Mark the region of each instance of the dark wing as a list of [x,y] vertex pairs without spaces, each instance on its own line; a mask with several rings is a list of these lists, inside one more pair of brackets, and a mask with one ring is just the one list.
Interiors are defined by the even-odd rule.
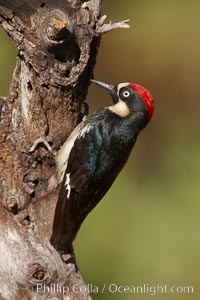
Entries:
[[101,127],[97,121],[93,126],[90,124],[86,123],[85,127],[81,129],[70,152],[64,178],[62,182],[58,200],[55,212],[53,228],[53,233],[51,239],[51,243],[59,250],[63,250],[70,246],[73,241],[80,226],[86,216],[91,209],[89,209],[91,200],[91,195],[93,195],[95,188],[92,183],[98,157],[101,152],[103,143],[103,137],[101,131]]

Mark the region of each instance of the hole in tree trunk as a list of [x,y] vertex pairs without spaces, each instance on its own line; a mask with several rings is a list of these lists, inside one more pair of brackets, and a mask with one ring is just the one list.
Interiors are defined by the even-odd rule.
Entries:
[[31,219],[30,221],[30,216],[28,215],[23,219],[22,224],[26,226],[26,225],[30,225]]
[[33,89],[32,85],[30,81],[28,81],[27,84],[27,89],[30,94]]

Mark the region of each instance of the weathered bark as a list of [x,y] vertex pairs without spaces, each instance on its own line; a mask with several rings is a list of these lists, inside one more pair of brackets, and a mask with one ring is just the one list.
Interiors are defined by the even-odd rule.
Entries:
[[[7,99],[0,99],[0,282],[0,296],[4,299],[47,299],[48,295],[48,287],[52,287],[49,294],[53,299],[89,299],[89,293],[73,292],[72,287],[76,284],[85,285],[73,262],[66,265],[54,248],[50,245],[49,240],[51,234],[54,211],[59,189],[56,175],[55,154],[73,129],[82,120],[81,103],[86,97],[88,87],[93,71],[101,34],[115,28],[128,28],[126,22],[104,25],[105,17],[100,18],[101,0],[94,0],[89,2],[88,9],[81,8],[78,0],[50,0],[46,1],[34,0],[0,0],[0,20],[2,27],[6,30],[18,49],[17,61],[9,93]],[[30,154],[29,150],[34,141],[43,136],[50,144],[54,153],[50,152],[42,143],[38,144],[37,149]],[[62,296],[63,287],[69,287],[70,292]],[[36,291],[41,284],[47,289]]]

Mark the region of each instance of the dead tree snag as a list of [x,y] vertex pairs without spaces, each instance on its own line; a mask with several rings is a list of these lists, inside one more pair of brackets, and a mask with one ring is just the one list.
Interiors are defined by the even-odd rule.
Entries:
[[[53,296],[49,289],[49,295],[57,299],[61,296],[65,299],[89,299],[90,295],[79,293],[73,294],[73,284],[85,285],[74,264],[64,264],[59,255],[49,243],[52,227],[54,211],[59,189],[56,175],[55,154],[74,128],[81,120],[81,103],[86,97],[89,81],[92,76],[101,34],[116,28],[128,28],[127,21],[114,24],[104,24],[105,17],[100,18],[101,0],[89,0],[87,9],[82,8],[79,0],[50,0],[46,1],[34,0],[0,0],[0,23],[14,42],[18,50],[16,66],[7,99],[0,99],[0,223],[0,277],[1,281],[0,294],[3,299],[31,299],[39,295],[39,299],[47,299],[48,295],[48,289],[36,289],[42,285],[47,287],[58,284],[69,288],[69,292],[63,296],[56,290]],[[49,151],[43,143],[39,143],[33,152],[28,151],[35,141],[41,137],[45,138],[52,147],[53,153]]]

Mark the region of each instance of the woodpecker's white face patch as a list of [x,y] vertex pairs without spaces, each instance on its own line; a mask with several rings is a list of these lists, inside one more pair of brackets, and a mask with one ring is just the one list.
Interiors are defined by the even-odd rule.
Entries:
[[127,117],[131,112],[126,103],[120,99],[119,98],[119,102],[114,105],[109,107],[110,110],[116,114],[121,117]]
[[71,191],[70,180],[70,173],[68,173],[67,175],[66,173],[66,177],[65,186],[66,190],[68,190],[67,196],[69,199]]

